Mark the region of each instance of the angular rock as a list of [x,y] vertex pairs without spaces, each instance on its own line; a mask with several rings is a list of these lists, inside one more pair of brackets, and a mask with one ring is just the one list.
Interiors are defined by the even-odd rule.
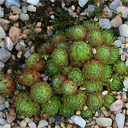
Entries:
[[113,119],[109,118],[100,117],[96,119],[96,123],[100,126],[106,127],[110,127],[112,124],[112,120]]
[[6,0],[5,2],[5,6],[8,8],[11,8],[11,6],[15,6],[20,7],[20,0]]
[[48,125],[48,122],[44,120],[41,120],[39,123],[38,128],[40,128],[44,127]]
[[0,26],[0,39],[3,38],[5,38],[6,34],[3,28]]
[[116,47],[121,47],[122,46],[122,42],[119,40],[115,40],[117,41],[114,41],[113,45],[118,46]]
[[78,4],[82,7],[90,0],[79,0]]
[[122,24],[119,28],[120,35],[126,37],[128,37],[128,25],[124,24]]
[[116,100],[115,102],[110,105],[110,110],[112,111],[116,111],[122,108],[123,106],[123,101],[121,100]]
[[110,9],[117,10],[115,9],[119,6],[120,0],[114,0],[109,6]]
[[27,0],[27,2],[31,4],[36,5],[39,3],[39,0]]
[[86,122],[83,118],[73,115],[75,116],[71,116],[70,119],[76,124],[83,128],[86,126]]
[[101,28],[110,29],[111,27],[111,23],[109,19],[105,19],[101,18],[99,20],[99,24]]
[[119,113],[115,116],[117,117],[115,118],[118,128],[124,128],[124,126],[125,116],[123,114]]
[[21,30],[19,28],[15,27],[11,27],[9,31],[9,36],[14,44],[16,44],[20,38],[21,36]]
[[4,63],[7,62],[8,59],[10,58],[11,54],[9,51],[4,48],[1,48],[0,51],[0,61]]
[[11,39],[9,38],[11,37],[6,37],[5,40],[5,45],[7,49],[11,51],[13,49],[13,45],[15,44],[13,44]]

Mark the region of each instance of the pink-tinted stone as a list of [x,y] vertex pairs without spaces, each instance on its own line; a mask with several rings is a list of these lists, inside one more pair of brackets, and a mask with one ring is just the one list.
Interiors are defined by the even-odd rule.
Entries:
[[116,111],[122,108],[123,106],[123,101],[122,100],[119,100],[115,101],[115,102],[111,104],[110,109],[112,111]]
[[21,36],[21,30],[19,28],[15,27],[11,27],[9,31],[9,36],[14,44],[16,44],[20,38]]

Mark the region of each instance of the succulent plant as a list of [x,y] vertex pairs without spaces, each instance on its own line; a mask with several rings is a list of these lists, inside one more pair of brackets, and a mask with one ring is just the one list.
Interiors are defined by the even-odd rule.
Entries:
[[68,29],[66,29],[66,34],[69,39],[75,41],[83,41],[85,39],[86,35],[86,28],[80,25],[76,25],[78,26],[71,27]]
[[122,75],[123,74],[125,73],[127,68],[124,62],[122,61],[118,61],[120,60],[116,61],[116,62],[113,67],[113,70],[118,73]]
[[29,93],[19,93],[17,97],[15,99],[15,104],[14,104],[16,108],[17,111],[25,116],[30,117],[37,114],[38,113],[40,108],[39,104],[35,102],[32,98]]
[[66,80],[66,76],[62,74],[57,75],[53,76],[52,83],[51,84],[53,88],[56,92],[56,93],[61,94],[62,92],[62,87],[61,86],[64,80],[65,81]]
[[31,95],[34,100],[35,101],[39,103],[43,103],[49,100],[52,95],[52,90],[49,84],[45,81],[43,82],[38,82],[32,86],[31,85],[31,90],[30,91]]
[[110,56],[108,61],[107,64],[114,64],[119,58],[119,50],[118,52],[117,48],[113,47],[111,47],[110,52]]
[[46,73],[50,76],[56,75],[60,73],[60,67],[58,67],[53,63],[52,59],[49,59],[46,63],[46,70],[45,68]]
[[90,45],[85,43],[86,42],[80,41],[78,42],[74,42],[71,46],[70,44],[69,51],[69,59],[71,60],[71,64],[74,66],[80,67],[84,65],[82,64],[86,64],[84,63],[86,62],[92,57],[91,50],[91,46]]
[[60,67],[65,66],[69,65],[68,64],[68,54],[66,49],[60,48],[58,48],[54,50],[52,54],[52,60],[56,66]]
[[37,53],[34,53],[33,55],[32,53],[26,61],[26,64],[28,68],[32,68],[34,70],[38,71],[42,71],[43,68],[45,64],[45,61],[40,57],[42,56]]
[[61,101],[58,96],[54,95],[50,98],[51,99],[47,101],[43,104],[41,104],[42,109],[42,113],[43,112],[47,114],[53,115],[57,113],[61,106]]
[[66,106],[62,106],[59,111],[59,114],[65,117],[71,117],[69,116],[74,115],[75,112],[73,108]]
[[73,66],[69,65],[68,66],[62,67],[62,72],[65,76],[69,76],[68,75],[71,71],[73,68]]
[[111,104],[115,101],[116,98],[115,95],[110,92],[108,94],[104,96],[104,105],[106,109],[109,109]]
[[104,43],[104,45],[109,46],[111,46],[115,40],[116,39],[114,35],[114,33],[109,30],[103,30],[102,32],[102,36]]
[[84,80],[84,75],[80,69],[79,68],[75,68],[69,73],[68,78],[75,81],[78,86],[81,86],[83,84]]
[[102,36],[100,31],[91,31],[87,36],[87,40],[88,40],[90,45],[94,47],[102,46],[103,45],[103,41]]
[[76,91],[75,93],[70,96],[68,95],[64,95],[62,99],[64,107],[65,106],[67,106],[73,108],[75,110],[81,109],[85,101],[86,95],[85,97],[85,93],[80,91]]
[[103,64],[102,64],[98,61],[94,59],[90,61],[89,61],[84,65],[83,70],[84,75],[86,79],[99,80],[102,76],[104,68]]
[[107,89],[110,91],[121,91],[122,90],[124,86],[123,87],[122,80],[118,77],[120,76],[115,76],[111,78],[111,83],[110,81],[108,85],[107,83]]
[[93,93],[95,94],[91,94],[87,96],[87,102],[86,102],[88,107],[93,110],[98,110],[101,106],[102,108],[102,106],[104,102],[103,97],[101,93]]
[[14,80],[13,82],[13,78],[11,76],[7,75],[8,76],[3,77],[1,81],[0,82],[0,92],[4,94],[5,96],[9,96],[13,94],[15,86],[16,86]]
[[92,21],[90,20],[91,21],[87,21],[82,24],[82,26],[86,28],[87,30],[87,34],[95,30],[100,30],[100,27],[97,22]]
[[93,110],[89,108],[86,110],[81,110],[81,114],[82,118],[87,119],[93,117],[95,113],[95,110]]
[[100,81],[96,80],[85,80],[82,86],[85,87],[85,92],[88,94],[97,92],[101,92],[103,90],[102,83]]
[[62,83],[61,88],[62,86],[62,91],[64,95],[72,95],[77,89],[77,85],[75,81],[73,80],[67,79],[69,80],[66,80]]
[[37,82],[40,81],[40,76],[41,76],[39,72],[36,71],[29,68],[30,69],[25,70],[23,73],[22,79],[23,81],[23,85],[31,86]]
[[100,63],[106,64],[108,62],[110,54],[110,48],[106,46],[100,46],[102,47],[98,47],[96,50],[96,55],[95,53],[94,58],[98,60],[99,62],[100,60]]
[[104,74],[103,72],[102,76],[101,80],[100,78],[101,82],[106,83],[104,82],[109,83],[107,82],[111,80],[109,79],[113,76],[111,76],[113,72],[111,66],[109,65],[104,65]]

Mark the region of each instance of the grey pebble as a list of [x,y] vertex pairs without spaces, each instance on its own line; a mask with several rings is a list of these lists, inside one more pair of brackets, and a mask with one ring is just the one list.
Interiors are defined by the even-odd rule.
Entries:
[[0,107],[0,111],[3,111],[5,109],[5,105],[3,104],[1,104]]
[[7,122],[4,118],[0,118],[0,124],[3,125],[7,124]]
[[5,107],[8,108],[9,108],[9,102],[7,101],[5,101]]

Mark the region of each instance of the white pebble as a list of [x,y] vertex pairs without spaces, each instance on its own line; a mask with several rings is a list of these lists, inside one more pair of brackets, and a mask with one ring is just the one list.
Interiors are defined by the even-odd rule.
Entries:
[[48,125],[48,122],[44,120],[41,120],[39,123],[38,128],[40,128],[44,127]]
[[36,124],[33,122],[27,124],[30,126],[28,127],[32,128],[36,128]]
[[29,20],[29,15],[24,13],[21,13],[20,15],[20,19],[24,22]]
[[39,0],[27,0],[27,2],[31,4],[36,5],[39,3]]
[[10,22],[10,21],[3,18],[0,18],[0,23],[2,23],[9,24]]
[[2,5],[3,4],[5,0],[0,0],[0,5]]
[[112,17],[112,10],[110,10],[110,9],[107,5],[103,10],[103,11],[108,13],[108,17]]
[[4,66],[4,63],[0,62],[0,68],[4,68],[5,64]]
[[121,17],[117,15],[117,16],[114,17],[111,21],[111,22],[112,27],[116,27],[115,28],[119,27],[122,23],[122,18]]
[[0,51],[0,61],[4,63],[10,58],[11,54],[9,51],[4,48],[1,48]]
[[23,13],[27,13],[27,7],[26,6],[22,6],[22,9]]
[[99,24],[101,28],[110,29],[111,27],[111,23],[109,19],[105,19],[101,18],[99,20]]
[[119,6],[120,0],[114,0],[109,6],[110,9],[117,10],[115,9]]
[[23,128],[25,128],[27,124],[27,121],[26,123],[23,119],[20,123],[20,126]]
[[29,51],[25,52],[24,56],[26,57],[24,58],[28,58],[31,54],[31,50],[27,50]]
[[73,115],[75,116],[71,116],[70,119],[71,120],[76,124],[83,128],[86,126],[86,122],[83,118]]
[[0,17],[4,17],[4,10],[0,5]]
[[51,15],[51,19],[55,19],[55,16],[53,15]]
[[6,37],[5,40],[5,44],[7,49],[11,51],[13,49],[13,45],[15,44],[13,44],[11,39],[9,38],[11,37]]
[[7,101],[5,101],[5,107],[8,108],[9,108],[9,102]]
[[5,38],[6,34],[3,28],[0,26],[0,38]]
[[20,7],[20,1],[18,0],[7,0],[5,1],[5,5],[7,8],[11,8],[11,6],[15,6]]
[[[128,67],[128,58],[125,63],[126,67]],[[122,83],[126,85],[123,86],[127,86],[127,87],[128,89],[128,85],[125,84],[125,83]],[[128,79],[126,82],[128,83]]]
[[125,103],[125,106],[128,110],[128,103]]
[[126,77],[123,82],[124,87],[127,88],[128,88],[128,77]]
[[118,46],[116,47],[121,47],[122,46],[122,42],[119,40],[115,40],[117,41],[114,41],[113,45]]
[[95,6],[90,4],[89,4],[87,8],[87,11],[90,12],[94,12],[95,10]]
[[127,18],[128,12],[128,8],[124,6],[120,6],[115,10],[119,13],[121,13],[121,15],[123,18]]
[[16,50],[19,51],[23,50],[26,46],[26,45],[23,40],[19,42],[18,42],[15,47]]
[[11,128],[11,125],[10,124],[6,124],[1,128]]
[[116,100],[115,102],[110,105],[110,110],[112,111],[116,111],[122,108],[123,106],[123,101],[121,100]]
[[123,44],[127,41],[126,40],[125,37],[119,36],[118,39],[119,41],[120,39]]
[[25,122],[29,123],[33,121],[29,118],[25,118]]
[[78,4],[82,7],[90,0],[79,0]]
[[124,128],[124,126],[125,116],[123,114],[119,113],[115,116],[117,117],[115,118],[118,128]]
[[120,35],[126,37],[128,37],[128,25],[124,24],[122,24],[119,28]]
[[5,102],[5,98],[2,96],[0,96],[0,104],[4,104]]
[[0,104],[0,111],[3,111],[5,109],[5,105],[4,104]]
[[107,118],[101,117],[96,119],[96,123],[100,126],[106,127],[110,127],[112,124],[112,119],[111,118]]
[[7,122],[4,118],[0,118],[0,124],[3,125],[7,124]]
[[27,10],[30,12],[36,12],[36,7],[33,5],[29,5],[28,7],[27,5]]

